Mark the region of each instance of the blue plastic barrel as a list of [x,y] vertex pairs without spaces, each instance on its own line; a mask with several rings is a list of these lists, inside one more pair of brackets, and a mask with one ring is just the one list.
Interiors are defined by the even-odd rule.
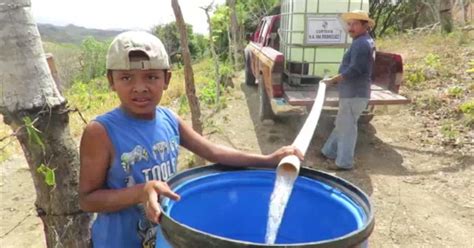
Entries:
[[272,192],[276,175],[274,170],[235,169],[218,165],[213,165],[189,170],[178,174],[167,182],[182,198],[177,203],[166,198],[160,200],[164,211],[161,223],[163,233],[169,243],[174,247],[316,247],[355,247],[366,241],[373,229],[374,219],[369,198],[357,187],[342,179],[320,171],[303,168],[295,183],[274,245],[265,244],[265,238],[270,196]]

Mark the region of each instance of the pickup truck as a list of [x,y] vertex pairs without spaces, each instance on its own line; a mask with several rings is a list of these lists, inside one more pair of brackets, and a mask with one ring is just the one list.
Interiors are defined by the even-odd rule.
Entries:
[[[287,61],[284,55],[280,50],[280,15],[263,17],[256,31],[247,38],[249,42],[245,49],[245,84],[250,85],[258,85],[260,112],[259,110],[260,120],[271,119],[278,115],[299,114],[305,114],[311,107],[317,92],[317,85],[324,75],[308,75],[308,63],[296,63]],[[374,116],[374,105],[409,104],[408,99],[398,94],[400,86],[403,80],[403,64],[401,55],[377,51],[373,71],[371,93],[368,107],[358,122],[369,122]],[[327,90],[323,113],[334,113],[338,105],[338,95],[337,86],[329,86]]]

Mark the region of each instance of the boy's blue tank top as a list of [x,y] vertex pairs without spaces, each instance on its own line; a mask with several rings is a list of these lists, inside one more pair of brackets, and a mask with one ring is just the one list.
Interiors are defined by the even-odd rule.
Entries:
[[[114,157],[108,171],[104,187],[108,189],[121,189],[152,180],[158,180],[165,181],[177,171],[177,160],[179,149],[179,125],[175,115],[168,109],[157,106],[155,118],[151,120],[143,120],[134,118],[125,113],[122,109],[118,108],[96,118],[96,121],[103,125],[113,146],[114,152]],[[155,247],[155,237],[158,226],[147,220],[142,204],[115,212],[99,213],[92,227],[92,239],[93,247]]]

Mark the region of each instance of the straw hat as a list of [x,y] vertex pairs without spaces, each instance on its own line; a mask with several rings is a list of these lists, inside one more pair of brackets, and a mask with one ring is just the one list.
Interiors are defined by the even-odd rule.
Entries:
[[353,10],[353,11],[345,13],[342,14],[341,17],[344,21],[355,20],[360,20],[367,21],[370,27],[372,27],[375,25],[375,21],[369,17],[367,12],[360,10]]

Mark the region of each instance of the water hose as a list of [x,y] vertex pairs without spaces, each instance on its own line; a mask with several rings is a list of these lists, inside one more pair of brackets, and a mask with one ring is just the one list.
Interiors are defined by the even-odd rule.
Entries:
[[[317,94],[310,112],[303,126],[292,144],[301,151],[303,155],[305,154],[312,138],[316,127],[319,120],[320,116],[323,106],[325,98],[326,88],[326,84],[321,80],[318,87]],[[281,174],[281,170],[290,171],[296,172],[296,176],[299,173],[301,162],[297,156],[293,155],[290,155],[283,158],[279,163],[277,167],[277,174]]]

